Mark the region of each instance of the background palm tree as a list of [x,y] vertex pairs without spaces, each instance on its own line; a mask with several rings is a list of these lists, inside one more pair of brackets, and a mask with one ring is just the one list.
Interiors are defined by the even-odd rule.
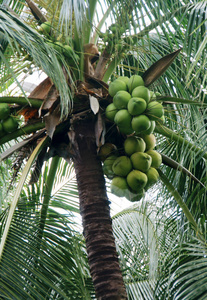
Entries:
[[[107,196],[101,164],[96,154],[96,146],[101,144],[104,129],[100,119],[104,114],[104,102],[90,104],[88,99],[92,96],[107,100],[107,82],[123,75],[143,74],[158,59],[182,47],[181,53],[161,77],[155,76],[156,81],[150,87],[163,95],[166,120],[166,126],[156,128],[157,148],[163,155],[163,164],[160,170],[161,182],[145,198],[143,204],[138,204],[113,217],[113,225],[119,259],[127,293],[129,299],[200,299],[205,299],[207,291],[205,275],[206,255],[205,235],[206,205],[206,118],[205,114],[206,92],[206,2],[172,2],[130,1],[44,1],[26,2],[1,1],[0,19],[1,39],[1,101],[20,105],[11,107],[14,114],[25,106],[28,100],[19,76],[24,71],[26,77],[35,70],[42,71],[49,77],[29,97],[32,108],[23,112],[28,121],[25,126],[22,118],[22,127],[0,138],[2,156],[1,167],[1,233],[5,232],[9,209],[16,208],[10,224],[6,242],[2,237],[1,276],[0,296],[4,299],[94,299],[95,295],[87,261],[86,249],[82,236],[74,227],[73,214],[79,214],[78,201],[79,197],[86,243],[97,223],[106,219],[110,248],[108,252],[110,262],[112,252],[118,276],[111,277],[111,265],[109,277],[102,273],[103,260],[95,266],[95,279],[93,265],[94,257],[90,252],[97,251],[98,258],[102,258],[103,243],[96,241],[92,249],[87,243],[90,268],[98,299],[116,299],[127,298],[122,283],[111,230]],[[29,154],[34,153],[27,167],[31,165],[38,153],[33,152],[38,140],[44,136],[45,126],[52,143],[42,145],[41,155],[37,158],[29,185],[27,179],[16,206],[19,187],[25,182],[19,174],[27,174],[23,169]],[[81,122],[73,123],[74,127],[69,136],[71,143],[68,149],[68,136],[59,133],[67,132],[70,125],[65,117],[75,112]],[[39,32],[40,23],[50,20],[49,31]],[[105,281],[110,290],[106,291],[98,288]],[[42,119],[34,114],[41,104]],[[62,47],[66,44],[72,48],[70,54]],[[91,112],[89,119],[84,119],[86,109]],[[37,133],[22,142],[26,134]],[[84,205],[90,197],[90,210]],[[97,107],[103,113],[93,114]],[[15,94],[16,85],[21,91]],[[65,209],[61,213],[56,207]],[[82,134],[86,139],[78,139]],[[37,172],[42,165],[42,173]],[[74,166],[76,170],[77,182],[75,178]],[[100,214],[105,209],[106,215]],[[94,125],[97,130],[94,136]],[[62,155],[68,163],[62,160]],[[54,157],[43,164],[50,157]]]

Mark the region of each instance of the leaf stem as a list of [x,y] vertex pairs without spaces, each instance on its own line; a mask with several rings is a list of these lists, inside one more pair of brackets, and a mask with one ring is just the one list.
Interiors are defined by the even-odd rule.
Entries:
[[47,139],[47,137],[46,135],[36,147],[34,151],[32,153],[26,164],[21,177],[19,181],[18,185],[15,192],[14,198],[10,206],[10,208],[8,216],[6,223],[1,241],[0,248],[0,259],[1,259],[4,247],[5,246],[7,237],[9,233],[9,231],[13,217],[19,197],[25,181],[26,179],[32,164],[38,154],[41,150],[44,144]]
[[190,222],[192,226],[200,240],[204,241],[205,240],[203,235],[199,229],[198,225],[195,220],[193,216],[187,206],[178,192],[168,179],[160,169],[156,170],[158,171],[160,178],[175,199],[178,205],[179,205],[188,221]]
[[7,96],[2,96],[4,97],[0,97],[0,103],[14,103],[18,104],[22,106],[28,106],[28,105],[34,108],[40,108],[43,102],[41,99],[36,99],[30,98],[26,99],[25,97],[21,97]]
[[[156,125],[155,129],[155,133],[156,132],[162,135],[180,143],[180,144],[184,144],[185,146],[189,148],[189,150],[193,151],[197,153],[199,152],[201,153],[203,152],[201,148],[197,147],[192,143],[185,139],[181,136],[170,129],[164,126]],[[207,159],[207,153],[206,151],[203,155],[203,158]]]
[[39,248],[40,250],[41,242],[42,238],[45,224],[46,220],[49,203],[51,196],[52,189],[55,177],[56,177],[56,171],[58,167],[60,158],[59,156],[54,156],[56,157],[53,157],[50,167],[49,173],[46,181],[44,193],[44,198],[41,210],[40,221],[39,225],[38,238]]
[[97,32],[101,31],[101,29],[104,24],[104,23],[111,12],[112,10],[112,6],[113,5],[109,6],[107,10],[104,14],[102,18],[97,26],[97,30],[95,31],[91,42],[95,44],[96,44],[99,36],[99,33]]
[[110,79],[109,78],[114,71],[114,70],[121,60],[121,57],[117,57],[113,59],[109,65],[104,75],[102,80],[105,82],[106,82]]
[[23,135],[32,133],[45,127],[45,123],[41,121],[41,122],[36,123],[24,126],[11,133],[9,133],[4,136],[0,138],[0,145],[4,144],[4,143],[8,142],[13,139],[15,139]]
[[89,24],[87,24],[85,34],[85,42],[86,44],[90,42],[90,39],[92,27],[94,16],[95,11],[97,3],[97,0],[89,0],[89,3],[87,16]]

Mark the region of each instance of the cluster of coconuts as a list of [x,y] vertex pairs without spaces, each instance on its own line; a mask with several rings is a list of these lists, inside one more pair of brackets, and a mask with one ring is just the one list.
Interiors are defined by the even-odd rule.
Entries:
[[[58,41],[56,41],[48,40],[47,44],[51,46],[58,52],[63,54],[66,58],[70,60],[70,62],[74,62],[74,60],[78,60],[79,58],[80,57],[76,54],[74,54],[74,52],[71,46],[67,44],[64,44]],[[45,35],[49,37],[51,32],[52,27],[50,22],[48,21],[43,23],[42,23],[40,27],[39,32],[44,34]],[[68,42],[72,45],[73,44],[73,40],[72,39]]]
[[113,51],[120,53],[122,57],[124,57],[124,53],[127,48],[129,48],[129,44],[133,44],[138,40],[132,38],[128,36],[123,36],[123,35],[126,31],[126,30],[130,28],[130,24],[129,22],[133,21],[133,19],[131,15],[127,20],[123,19],[123,15],[121,23],[112,23],[108,28],[105,33],[99,32],[99,37],[104,40],[103,41],[103,42],[108,44]]
[[142,198],[146,190],[158,181],[159,177],[157,170],[162,162],[162,156],[154,149],[156,142],[154,134],[149,135],[135,136],[130,136],[125,139],[123,144],[124,152],[119,153],[115,145],[108,143],[105,144],[101,147],[100,152],[101,158],[103,162],[103,168],[104,174],[111,180],[111,192],[120,197],[125,197],[131,201],[137,201]]
[[133,133],[138,134],[149,134],[153,132],[155,127],[155,122],[164,123],[164,110],[162,104],[156,101],[156,93],[152,92],[148,88],[144,86],[144,82],[141,76],[137,75],[134,75],[129,78],[125,76],[120,77],[114,81],[109,84],[109,93],[113,98],[113,102],[107,106],[105,114],[107,119],[114,122],[118,127],[121,133],[128,135]]
[[154,149],[156,144],[156,139],[153,133],[156,123],[164,123],[164,110],[162,104],[156,101],[157,94],[151,91],[144,86],[144,82],[141,76],[134,75],[129,78],[123,75],[109,84],[109,93],[113,98],[113,102],[106,107],[105,115],[108,120],[114,122],[118,127],[120,132],[126,135],[123,145],[123,149],[117,150],[115,145],[108,143],[104,144],[100,150],[100,156],[103,162],[103,170],[105,174],[111,180],[111,192],[116,195],[121,197],[125,197],[131,201],[137,201],[142,198],[146,190],[158,181],[159,175],[157,170],[162,162],[162,156]]
[[118,52],[122,50],[123,50],[124,44],[122,39],[121,38],[122,34],[126,31],[126,29],[118,24],[112,23],[106,31],[105,33],[99,33],[99,37],[103,39],[103,42],[108,43],[108,45],[111,45],[112,49],[116,44],[116,49]]
[[0,137],[1,137],[16,130],[18,127],[18,123],[15,117],[10,114],[10,108],[8,104],[6,103],[0,103]]
[[47,42],[47,44],[53,47],[57,52],[61,53],[68,59],[70,63],[74,63],[72,62],[79,60],[79,56],[76,54],[74,52],[71,46],[67,45],[68,44],[63,44],[60,42],[54,42],[50,40],[50,41]]

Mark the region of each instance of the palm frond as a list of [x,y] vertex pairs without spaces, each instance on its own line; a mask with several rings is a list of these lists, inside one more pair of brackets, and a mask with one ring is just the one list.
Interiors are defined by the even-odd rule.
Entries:
[[[33,202],[29,202],[24,198],[22,198],[15,213],[10,230],[5,250],[0,264],[1,274],[0,278],[1,286],[1,297],[15,297],[16,299],[29,297],[32,299],[90,299],[94,297],[93,288],[89,273],[86,257],[85,247],[81,236],[76,232],[70,228],[73,222],[70,216],[65,217],[59,213],[51,210],[47,217],[43,238],[41,241],[41,248],[39,249],[38,231],[40,219],[40,206]],[[0,227],[4,226],[4,222],[2,222]]]
[[2,253],[5,245],[9,230],[12,220],[14,212],[16,208],[21,191],[27,176],[30,169],[31,165],[39,152],[44,143],[46,139],[46,137],[44,137],[39,143],[31,155],[26,165],[17,187],[15,194],[15,196],[11,204],[9,212],[8,217],[3,234],[2,239],[1,237],[0,252],[0,258],[1,260]]
[[60,11],[60,15],[59,17],[61,21],[61,26],[64,22],[65,24],[66,35],[68,33],[69,23],[71,26],[73,18],[74,17],[75,22],[78,33],[81,34],[83,29],[83,25],[86,21],[86,15],[88,3],[88,1],[81,0],[75,1],[67,0],[63,0],[62,3]]
[[[205,299],[207,295],[206,282],[206,245],[195,238],[187,242],[176,246],[172,252],[171,263],[172,263],[169,274],[164,281],[160,282],[160,286],[158,283],[157,292],[157,299],[187,299],[191,300],[196,299]],[[169,259],[164,262],[169,264]]]
[[60,207],[74,212],[79,213],[79,198],[77,185],[74,168],[72,163],[70,164],[62,160],[58,170],[56,174],[55,182],[54,183],[52,193],[53,199],[56,201],[52,201],[52,205],[55,203],[56,207]]
[[[158,289],[159,283],[161,289],[165,290],[169,269],[173,260],[167,259],[168,255],[171,258],[170,254],[174,249],[177,244],[177,239],[182,239],[182,232],[178,232],[177,219],[178,215],[173,215],[172,209],[170,213],[171,215],[169,218],[169,209],[163,210],[155,206],[155,202],[150,197],[147,201],[140,202],[122,211],[113,217],[113,225],[117,248],[129,299],[132,300],[140,299],[145,300],[154,299],[155,293]],[[165,261],[166,270],[163,266]]]
[[[206,84],[206,76],[204,75],[206,70],[206,46],[207,42],[206,35],[206,12],[207,6],[206,1],[200,1],[194,5],[190,12],[187,25],[186,36],[184,47],[185,47],[187,55],[187,66],[188,70],[187,77],[187,85],[198,83],[204,88]],[[200,94],[199,88],[196,93]]]
[[[69,164],[61,158],[57,169],[50,197],[50,207],[56,209],[60,208],[64,214],[64,211],[71,211],[75,213],[79,213],[79,199],[76,179],[73,164]],[[24,188],[22,196],[23,195],[31,198],[31,200],[36,198],[36,195],[43,197],[45,188],[45,184],[46,184],[51,165],[51,160],[48,160],[43,166],[41,174],[38,182],[29,186],[27,184]]]
[[8,192],[9,186],[10,188],[10,183],[12,179],[12,163],[10,160],[6,160],[8,161],[1,162],[0,173],[0,213],[1,213],[6,209],[7,209],[10,202],[12,201],[13,196],[12,194],[14,188],[15,190],[15,185],[12,186],[12,188],[8,194]]
[[[47,43],[37,31],[33,29],[23,22],[18,18],[12,15],[2,8],[0,10],[0,28],[9,44],[13,53],[21,56],[21,50],[22,48],[33,58],[34,64],[44,71],[52,80],[55,84],[60,94],[62,102],[63,110],[67,114],[70,110],[72,106],[72,93],[68,86],[63,70],[60,63],[59,63],[58,59],[62,60],[64,66],[64,58],[60,55],[49,45]],[[5,57],[1,54],[2,59],[4,59],[7,69],[9,69],[23,93],[24,92],[16,77],[11,65]],[[69,71],[67,73],[70,79],[73,81],[69,72]],[[65,64],[65,70],[68,70],[67,66]]]
[[116,240],[117,250],[118,251],[128,294],[130,299],[153,299],[153,292],[156,280],[158,269],[159,245],[159,240],[156,229],[153,224],[153,214],[150,215],[149,210],[144,206],[139,206],[129,209],[124,210],[113,217],[113,227]]

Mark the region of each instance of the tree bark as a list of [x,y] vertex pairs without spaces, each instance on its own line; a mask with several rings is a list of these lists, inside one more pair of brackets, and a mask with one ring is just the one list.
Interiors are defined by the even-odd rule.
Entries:
[[85,238],[91,275],[95,289],[97,300],[119,300],[127,299],[126,292],[119,264],[115,245],[115,241],[112,230],[112,221],[110,215],[109,201],[106,192],[105,181],[100,160],[97,154],[97,150],[95,137],[94,122],[93,118],[90,118],[86,121],[77,121],[74,125],[74,133],[72,145],[73,160],[76,173],[80,202],[80,212],[82,216],[83,232]]

